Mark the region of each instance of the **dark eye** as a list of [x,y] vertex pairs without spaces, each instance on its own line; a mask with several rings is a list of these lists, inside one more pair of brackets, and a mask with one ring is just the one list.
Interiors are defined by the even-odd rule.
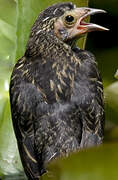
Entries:
[[66,14],[64,17],[64,24],[68,27],[72,27],[75,23],[77,20],[75,16],[74,15]]
[[70,23],[74,22],[74,17],[70,15],[67,15],[65,18],[66,22],[69,23]]

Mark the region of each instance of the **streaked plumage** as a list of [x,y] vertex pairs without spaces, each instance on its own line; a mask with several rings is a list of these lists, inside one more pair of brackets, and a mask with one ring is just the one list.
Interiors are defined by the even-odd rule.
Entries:
[[[57,157],[66,155],[70,152],[78,150],[81,148],[96,145],[102,143],[104,131],[104,113],[103,90],[102,82],[98,70],[95,58],[90,52],[77,48],[76,45],[72,46],[73,39],[80,36],[76,31],[70,32],[71,27],[67,28],[63,27],[62,19],[59,19],[64,13],[73,11],[76,7],[71,3],[60,3],[62,4],[57,4],[50,7],[41,13],[33,26],[27,46],[25,54],[16,64],[12,74],[10,86],[10,95],[11,109],[14,128],[18,144],[18,146],[21,158],[26,174],[29,179],[38,179],[45,171],[48,162]],[[91,10],[88,8],[80,9],[86,13]],[[99,29],[104,27],[99,26]],[[75,32],[75,37],[73,36]]]

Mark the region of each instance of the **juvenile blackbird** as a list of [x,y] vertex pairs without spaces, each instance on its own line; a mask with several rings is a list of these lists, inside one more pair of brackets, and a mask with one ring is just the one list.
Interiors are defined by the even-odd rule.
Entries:
[[82,8],[76,8],[76,6],[71,3],[59,3],[61,4],[56,4],[46,9],[40,14],[32,28],[25,54],[16,64],[13,71],[10,84],[10,98],[13,123],[21,159],[25,172],[29,180],[39,179],[39,178],[45,171],[47,164],[54,158],[66,155],[81,148],[88,147],[101,144],[103,139],[104,129],[104,113],[103,88],[101,79],[94,56],[90,52],[79,49],[76,45],[76,40],[86,33],[95,30],[108,30],[105,28],[94,24],[83,22],[86,17],[95,13],[103,13],[106,11],[84,7]]

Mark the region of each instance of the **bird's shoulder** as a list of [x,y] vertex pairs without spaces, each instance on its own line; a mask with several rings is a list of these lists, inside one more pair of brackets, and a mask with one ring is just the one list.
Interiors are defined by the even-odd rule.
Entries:
[[[81,63],[80,64],[79,68],[77,70],[76,77],[75,75],[74,87],[73,91],[74,91],[73,99],[81,104],[81,103],[85,105],[86,104],[91,104],[94,98],[95,102],[97,100],[101,105],[103,102],[103,86],[101,77],[100,73],[98,69],[97,63],[94,55],[90,52],[89,51],[76,49],[76,54],[77,58],[79,58]],[[78,95],[79,93],[79,97]]]
[[72,49],[76,56],[78,58],[82,61],[80,62],[90,61],[92,64],[92,62],[97,64],[96,59],[94,54],[87,50],[83,50],[75,46],[73,49]]
[[76,57],[80,60],[80,64],[78,69],[77,70],[77,76],[75,77],[79,77],[82,81],[83,79],[85,84],[86,79],[89,83],[89,79],[92,78],[96,78],[97,81],[99,79],[101,82],[100,72],[99,74],[98,64],[94,55],[95,54],[93,54],[90,52],[86,50],[83,50],[76,48],[75,47],[74,51],[76,55]]

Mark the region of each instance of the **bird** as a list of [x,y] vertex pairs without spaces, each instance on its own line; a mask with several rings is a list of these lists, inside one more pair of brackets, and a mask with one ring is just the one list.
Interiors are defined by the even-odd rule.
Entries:
[[38,180],[46,172],[47,166],[52,160],[63,156],[67,156],[72,152],[85,148],[98,145],[102,143],[104,135],[104,109],[103,86],[101,77],[98,69],[96,60],[94,55],[89,51],[80,49],[77,45],[76,41],[89,32],[96,31],[107,31],[108,29],[99,25],[86,22],[86,18],[91,15],[98,13],[105,13],[104,10],[85,7],[78,7],[69,1],[68,3],[58,3],[51,6],[41,12],[32,27],[26,47],[26,50],[23,56],[17,62],[13,69],[10,82],[10,102],[13,125],[16,137],[21,160],[26,174],[29,180]]

